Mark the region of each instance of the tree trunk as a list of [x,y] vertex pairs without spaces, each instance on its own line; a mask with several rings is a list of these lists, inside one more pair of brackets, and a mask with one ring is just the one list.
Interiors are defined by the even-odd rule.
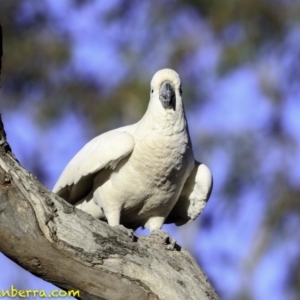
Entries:
[[114,228],[69,204],[45,188],[33,175],[22,168],[13,155],[7,142],[1,119],[0,120],[0,250],[8,257],[33,274],[66,290],[80,290],[80,299],[169,299],[193,299],[197,300],[206,299],[218,299],[217,295],[196,262],[187,251],[178,246],[175,251],[167,251],[160,238],[153,236],[139,237],[137,241],[133,241],[121,230]]

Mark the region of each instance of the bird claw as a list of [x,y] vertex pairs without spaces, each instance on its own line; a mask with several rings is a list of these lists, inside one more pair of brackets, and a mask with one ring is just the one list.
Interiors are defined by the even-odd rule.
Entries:
[[126,234],[131,240],[131,241],[135,241],[136,237],[133,230],[131,229],[129,229],[124,226],[120,224],[113,227],[116,228],[120,230]]
[[163,241],[163,244],[166,245],[166,249],[172,251],[174,250],[176,244],[176,240],[171,237],[170,236],[168,232],[164,230],[158,229],[156,229],[151,232],[151,235],[156,235],[160,237]]

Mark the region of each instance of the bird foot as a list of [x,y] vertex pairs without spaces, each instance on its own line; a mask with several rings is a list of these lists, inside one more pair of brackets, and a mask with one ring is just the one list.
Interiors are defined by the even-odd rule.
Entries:
[[114,228],[116,228],[120,230],[126,234],[132,241],[135,241],[136,239],[136,237],[133,230],[131,229],[129,229],[124,226],[120,224],[119,225],[115,225]]
[[176,240],[171,237],[167,231],[160,229],[156,229],[152,231],[151,230],[151,235],[156,235],[160,237],[163,241],[163,244],[166,245],[166,249],[169,250],[173,251],[175,247],[176,243]]

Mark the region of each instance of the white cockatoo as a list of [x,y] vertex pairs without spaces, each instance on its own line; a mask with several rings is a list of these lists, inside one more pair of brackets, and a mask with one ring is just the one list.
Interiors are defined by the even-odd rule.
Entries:
[[70,203],[98,218],[105,220],[112,226],[123,225],[127,228],[135,230],[139,227],[146,227],[152,232],[160,229],[164,223],[174,223],[178,226],[195,219],[200,214],[209,198],[212,188],[212,175],[207,166],[195,161],[182,99],[182,93],[180,77],[176,72],[170,69],[162,69],[155,74],[151,82],[150,100],[147,111],[140,121],[134,124],[109,131],[100,135],[89,142],[78,152],[65,168],[54,187],[53,191]]

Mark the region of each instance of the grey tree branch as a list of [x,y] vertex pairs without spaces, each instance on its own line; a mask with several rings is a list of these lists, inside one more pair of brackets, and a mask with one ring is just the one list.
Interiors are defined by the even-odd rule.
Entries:
[[196,262],[186,250],[167,251],[159,238],[151,237],[140,237],[137,241],[133,242],[120,230],[113,228],[84,212],[77,209],[49,191],[30,173],[23,168],[16,160],[7,142],[3,125],[0,118],[0,250],[8,257],[33,274],[66,290],[73,289],[80,291],[80,299],[181,299],[218,299],[217,295]]

